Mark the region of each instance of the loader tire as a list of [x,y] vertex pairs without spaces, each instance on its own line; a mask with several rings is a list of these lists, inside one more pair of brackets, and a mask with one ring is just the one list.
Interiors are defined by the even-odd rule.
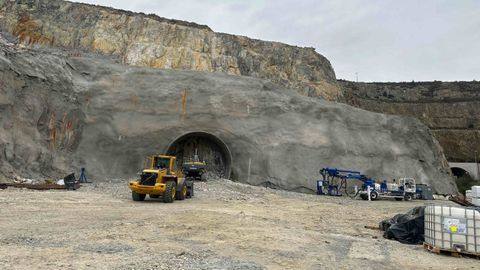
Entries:
[[186,198],[187,194],[187,185],[184,183],[183,183],[180,189],[176,191],[175,199],[178,200],[184,200]]
[[166,188],[164,193],[163,196],[163,202],[166,203],[171,203],[174,201],[176,193],[176,183],[172,181],[168,181],[166,184]]
[[133,201],[144,201],[144,200],[146,196],[145,194],[140,194],[133,191],[132,192],[132,197]]
[[188,182],[187,187],[187,198],[192,198],[194,195],[194,182],[193,180]]

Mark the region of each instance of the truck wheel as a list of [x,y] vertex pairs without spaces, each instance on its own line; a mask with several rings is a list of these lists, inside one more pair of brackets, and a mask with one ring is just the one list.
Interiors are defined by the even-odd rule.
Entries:
[[372,191],[370,194],[370,197],[372,201],[378,200],[377,199],[378,197],[378,193],[376,191]]
[[163,202],[167,203],[171,203],[174,201],[176,193],[176,183],[172,181],[168,181],[166,184],[166,188],[164,193],[163,196]]
[[187,185],[184,183],[183,183],[180,189],[176,191],[176,194],[175,199],[178,200],[184,200],[186,198],[187,194]]
[[135,201],[144,201],[144,200],[146,196],[145,194],[140,194],[133,191],[132,192],[132,199]]
[[412,195],[408,194],[405,194],[404,199],[406,201],[411,201],[412,199]]

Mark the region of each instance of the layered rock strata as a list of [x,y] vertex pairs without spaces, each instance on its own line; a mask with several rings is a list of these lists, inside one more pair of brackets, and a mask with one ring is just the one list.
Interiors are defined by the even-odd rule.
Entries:
[[475,150],[480,154],[480,82],[420,82],[398,83],[358,83],[346,81],[339,81],[345,96],[345,102],[353,106],[376,112],[414,117],[420,120],[430,128],[444,150],[447,159],[452,162],[475,162]]
[[249,76],[267,79],[287,87],[295,89],[303,95],[322,97],[328,100],[337,100],[341,95],[332,66],[325,57],[315,52],[314,48],[302,48],[275,42],[269,42],[233,35],[214,32],[207,26],[175,20],[171,20],[152,15],[147,15],[103,7],[57,0],[13,1],[0,0],[0,27],[18,37],[25,44],[44,44],[74,49],[85,50],[117,56],[122,63],[131,65],[167,69],[204,71]]

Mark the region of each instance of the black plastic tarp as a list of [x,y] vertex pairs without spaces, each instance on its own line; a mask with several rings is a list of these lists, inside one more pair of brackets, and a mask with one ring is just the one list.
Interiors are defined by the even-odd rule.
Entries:
[[385,221],[380,222],[380,228],[385,231],[383,236],[388,239],[393,239],[406,244],[422,244],[424,240],[424,214],[425,206],[419,206],[421,207],[416,207],[410,210],[404,214],[396,214],[393,218],[384,220]]

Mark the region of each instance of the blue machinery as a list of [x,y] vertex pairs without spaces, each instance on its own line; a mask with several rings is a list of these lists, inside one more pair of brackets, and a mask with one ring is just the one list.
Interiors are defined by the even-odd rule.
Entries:
[[362,187],[365,191],[369,187],[375,189],[375,182],[373,179],[369,178],[357,171],[343,170],[338,169],[334,168],[324,168],[320,170],[320,175],[322,176],[322,180],[317,180],[317,194],[319,195],[342,196],[342,189],[345,194],[352,197],[356,196],[358,192],[352,195],[349,194],[347,190],[347,180],[358,180],[363,182]]
[[[388,184],[385,179],[382,184],[376,184],[374,180],[364,175],[357,171],[343,170],[332,168],[324,168],[320,170],[320,175],[322,176],[322,180],[317,180],[317,194],[320,195],[341,196],[344,194],[352,198],[358,195],[364,200],[375,200],[380,197],[390,198],[394,198],[397,200],[410,200],[417,196],[416,184],[414,178],[401,178],[398,184],[394,183]],[[362,186],[359,190],[356,186],[353,194],[348,194],[347,182],[352,180],[356,180],[362,182]]]

